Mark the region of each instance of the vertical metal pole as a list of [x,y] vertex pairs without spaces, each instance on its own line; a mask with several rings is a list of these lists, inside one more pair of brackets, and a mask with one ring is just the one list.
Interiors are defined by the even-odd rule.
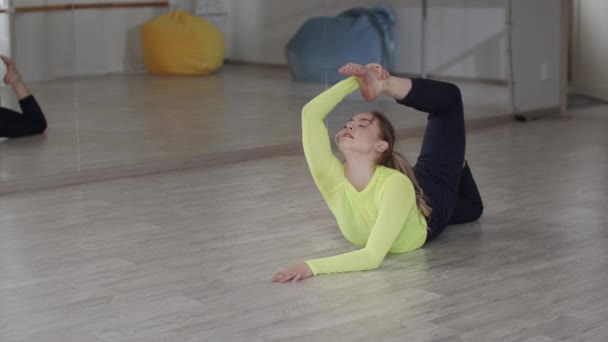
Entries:
[[425,61],[426,55],[426,39],[427,17],[427,4],[428,6],[427,0],[422,0],[422,7],[421,5],[422,10],[421,37],[421,50],[420,55],[421,75],[422,79],[427,77],[426,65]]
[[513,60],[512,27],[513,26],[512,19],[512,0],[508,0],[508,5],[506,25],[507,35],[507,45],[508,43],[507,51],[507,55],[509,70],[508,69],[509,84],[511,113],[516,114],[517,110],[515,98],[515,91],[514,68]]

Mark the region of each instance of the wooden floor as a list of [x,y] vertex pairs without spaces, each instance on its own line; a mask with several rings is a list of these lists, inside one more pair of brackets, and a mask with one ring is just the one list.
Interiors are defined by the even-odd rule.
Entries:
[[[31,85],[32,91],[46,112],[50,126],[45,135],[0,142],[0,181],[20,180],[85,170],[105,169],[137,164],[151,163],[248,149],[299,143],[301,134],[300,113],[302,106],[325,88],[325,84],[298,83],[290,81],[287,69],[237,65],[229,65],[218,74],[202,77],[158,77],[145,74],[120,74],[49,82]],[[460,81],[466,106],[467,118],[487,117],[508,112],[508,87]],[[424,125],[424,117],[417,115],[403,115],[407,110],[389,100],[366,106],[358,95],[348,99],[330,119],[329,125],[333,130],[343,125],[345,119],[360,111],[376,108],[385,112],[399,129]],[[8,88],[0,88],[1,105],[19,108],[14,96]]]
[[[607,341],[608,325],[608,107],[600,107],[575,114],[572,121],[547,120],[513,124],[469,134],[467,155],[485,200],[486,211],[480,222],[449,228],[439,240],[416,252],[388,257],[379,270],[317,277],[295,284],[274,284],[269,281],[276,270],[308,258],[332,255],[354,249],[340,236],[335,222],[314,187],[302,155],[124,179],[39,191],[2,195],[0,205],[0,342],[226,341]],[[420,142],[403,140],[400,149],[414,159]]]

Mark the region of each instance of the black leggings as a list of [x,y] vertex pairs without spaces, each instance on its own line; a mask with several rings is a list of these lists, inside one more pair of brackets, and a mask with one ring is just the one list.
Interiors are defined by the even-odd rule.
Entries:
[[427,198],[428,204],[433,210],[428,222],[429,232],[427,241],[434,239],[441,234],[447,225],[471,222],[476,220],[483,214],[483,205],[480,194],[469,167],[465,160],[465,149],[466,141],[462,98],[459,88],[453,84],[427,79],[412,79],[412,90],[405,98],[397,102],[428,114],[428,120],[420,154],[414,169],[417,179]]
[[47,129],[47,123],[45,117],[40,107],[34,97],[30,95],[20,100],[19,103],[22,110],[23,114],[14,111],[6,108],[0,108],[0,137],[16,138],[30,135],[41,134]]

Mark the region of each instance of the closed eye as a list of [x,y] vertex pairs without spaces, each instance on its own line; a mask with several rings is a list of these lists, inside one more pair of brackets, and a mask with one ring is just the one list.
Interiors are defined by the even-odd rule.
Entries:
[[371,125],[372,121],[368,119],[361,119],[359,122],[359,127],[369,127],[367,126]]

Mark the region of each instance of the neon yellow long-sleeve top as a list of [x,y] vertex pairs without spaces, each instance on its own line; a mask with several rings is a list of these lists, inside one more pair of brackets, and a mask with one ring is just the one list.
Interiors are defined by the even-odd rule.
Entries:
[[335,217],[341,232],[348,241],[364,248],[335,256],[305,261],[315,275],[331,273],[369,270],[378,268],[388,253],[405,253],[419,248],[424,244],[427,234],[427,222],[417,208],[414,188],[409,178],[399,171],[379,165],[368,185],[361,191],[357,191],[344,175],[344,166],[333,154],[329,137],[323,119],[348,95],[359,88],[358,81],[352,77],[338,83],[306,104],[302,111],[303,146],[308,165],[314,180],[329,208]]

